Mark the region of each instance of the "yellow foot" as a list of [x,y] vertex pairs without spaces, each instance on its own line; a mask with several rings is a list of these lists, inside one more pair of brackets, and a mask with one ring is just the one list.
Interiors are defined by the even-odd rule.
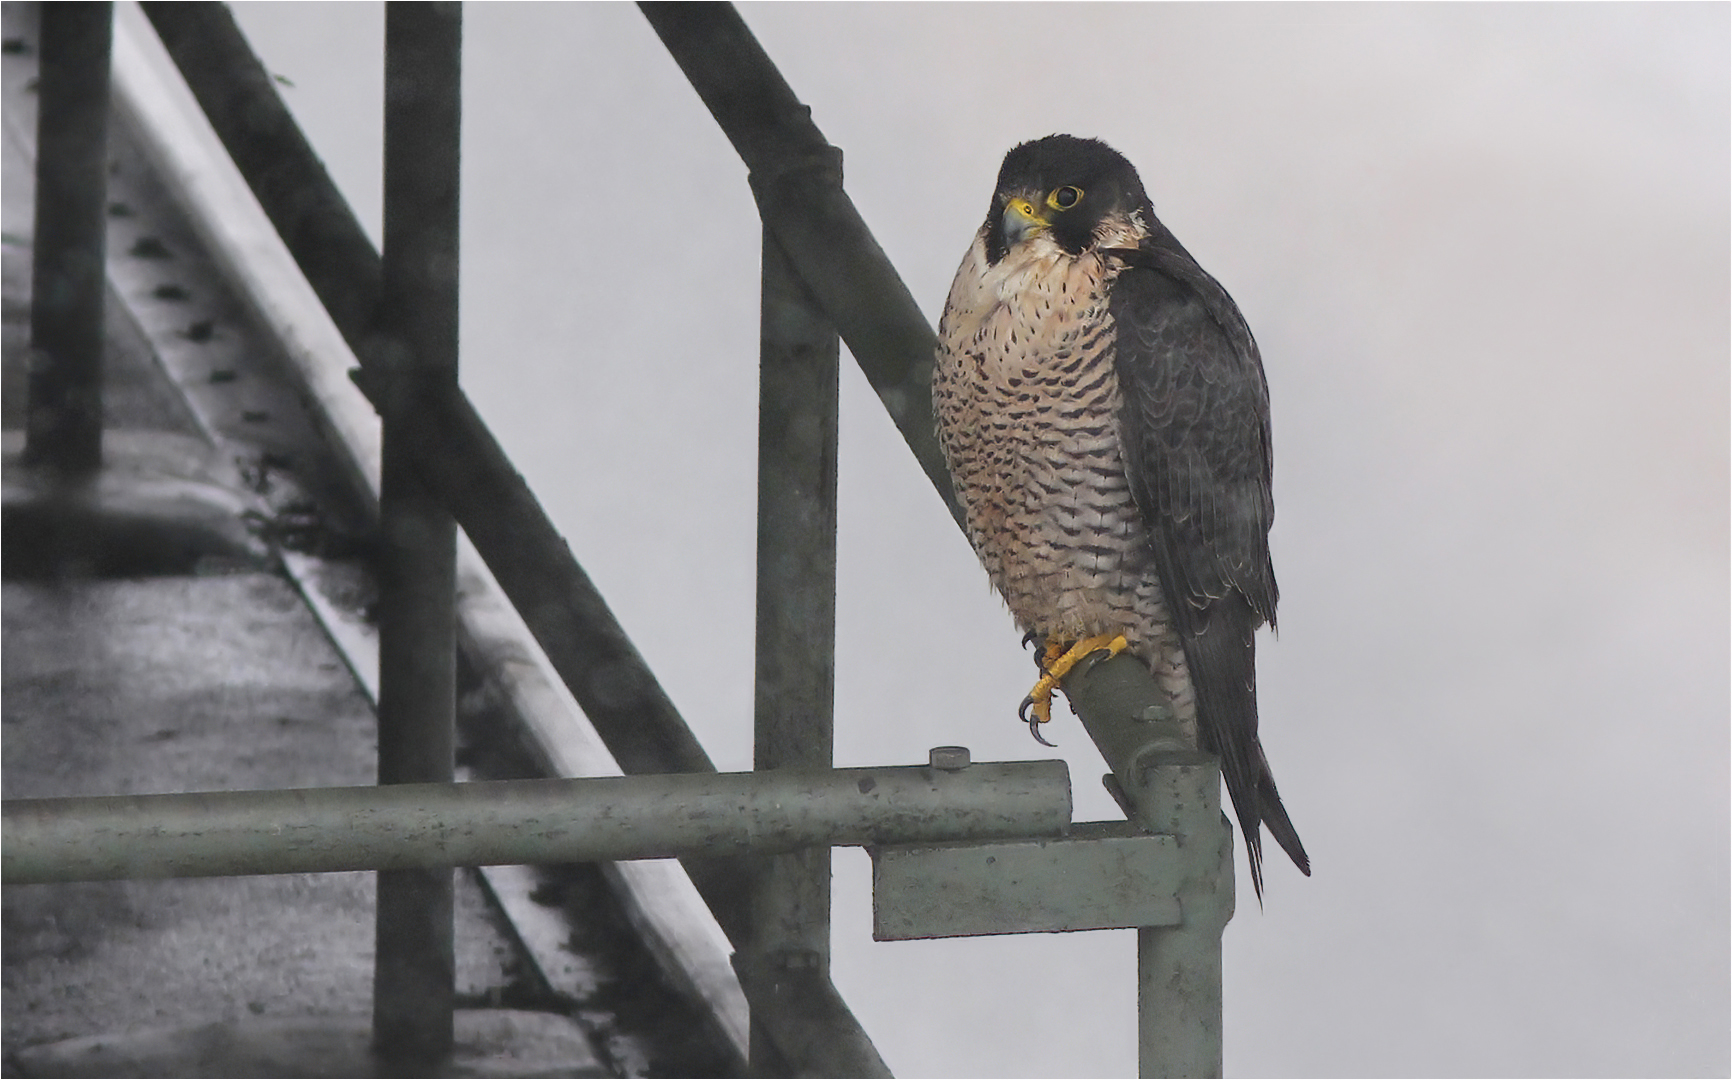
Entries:
[[1065,676],[1082,660],[1103,650],[1109,658],[1128,649],[1128,642],[1122,633],[1097,635],[1077,642],[1066,648],[1059,640],[1048,640],[1040,664],[1042,675],[1019,708],[1019,717],[1029,724],[1030,732],[1036,740],[1044,745],[1054,746],[1041,736],[1038,725],[1050,722],[1052,692],[1060,687]]

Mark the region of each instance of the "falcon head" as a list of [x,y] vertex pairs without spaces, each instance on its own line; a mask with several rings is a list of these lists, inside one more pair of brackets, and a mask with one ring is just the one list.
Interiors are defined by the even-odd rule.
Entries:
[[1154,219],[1151,205],[1134,167],[1120,154],[1101,141],[1065,135],[1054,135],[1015,146],[1004,158],[985,228],[988,262],[994,265],[1019,245],[1045,238],[1072,256],[1096,246],[1134,246]]

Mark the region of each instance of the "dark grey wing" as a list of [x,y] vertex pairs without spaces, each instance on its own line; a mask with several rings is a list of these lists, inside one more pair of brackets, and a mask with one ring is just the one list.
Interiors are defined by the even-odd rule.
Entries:
[[1196,696],[1200,730],[1209,750],[1217,753],[1246,843],[1254,886],[1261,897],[1261,823],[1307,875],[1310,863],[1281,802],[1257,736],[1254,632],[1265,621],[1273,624],[1278,593],[1266,541],[1273,516],[1268,396],[1257,348],[1241,315],[1224,290],[1181,251],[1146,248],[1118,253],[1128,263],[1113,286],[1109,305],[1116,332],[1115,362],[1122,395],[1120,426],[1129,485],[1148,525],[1162,585],[1181,640]]

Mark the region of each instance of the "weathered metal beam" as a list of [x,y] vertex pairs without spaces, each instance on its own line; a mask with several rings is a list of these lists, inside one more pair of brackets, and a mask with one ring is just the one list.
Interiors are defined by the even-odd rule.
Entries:
[[784,1061],[795,1063],[778,1072],[765,1072],[754,1058],[751,1076],[780,1075],[827,1077],[888,1077],[892,1075],[833,984],[825,966],[759,960],[736,953],[734,965],[743,989],[753,1006],[753,1024],[765,1029],[764,1037],[774,1045]]
[[[839,361],[838,337],[791,269],[767,228],[762,242],[754,748],[755,768],[829,767],[833,761]],[[751,860],[752,930],[734,958],[744,986],[753,977],[763,985],[752,1011],[750,1066],[756,1075],[865,1075],[884,1068],[869,1039],[832,988],[825,1016],[834,1028],[826,1039],[797,1038],[780,1022],[788,1013],[781,994],[785,976],[829,988],[831,852],[823,847]],[[834,1055],[842,1047],[865,1047],[867,1058],[845,1062]],[[805,1057],[816,1044],[826,1048],[825,1066]]]
[[256,58],[225,3],[151,1],[141,5],[223,144],[334,321],[351,344],[370,331],[381,294],[382,270],[377,252],[277,92],[272,76]]
[[[455,570],[457,529],[449,510],[422,477],[415,441],[404,433],[420,426],[413,390],[457,386],[461,42],[460,3],[393,3],[386,5],[384,133],[384,237],[375,362],[383,389],[379,582],[379,784],[450,782],[454,777],[456,666]],[[377,1052],[395,1062],[439,1060],[453,1047],[455,999],[453,874],[448,866],[380,870],[377,882],[373,1029]]]
[[641,10],[745,162],[765,222],[799,276],[839,332],[942,499],[960,524],[962,515],[937,443],[930,398],[930,384],[937,337],[842,187],[833,149],[731,4],[640,3]]
[[66,477],[88,476],[102,465],[103,377],[108,129],[112,11],[111,3],[42,5],[31,309],[31,360],[28,374],[25,460]]
[[1140,663],[1123,654],[1101,663],[1079,665],[1066,680],[1065,691],[1112,770],[1110,784],[1132,821],[1148,831],[1174,837],[1183,856],[1167,884],[1181,899],[1182,919],[1177,925],[1139,928],[1139,1074],[1145,1076],[1220,1076],[1222,1068],[1222,1000],[1221,935],[1235,908],[1231,827],[1221,813],[1218,760],[1191,748],[1173,717],[1172,703]]
[[805,847],[1057,835],[1069,826],[1071,802],[1068,769],[1062,761],[980,763],[958,772],[918,766],[431,784],[6,801],[0,804],[0,875],[8,885],[63,881],[592,861],[787,852]]

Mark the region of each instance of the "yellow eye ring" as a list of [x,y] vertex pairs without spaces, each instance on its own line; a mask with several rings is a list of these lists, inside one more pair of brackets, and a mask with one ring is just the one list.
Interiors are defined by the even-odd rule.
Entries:
[[1047,196],[1046,203],[1050,208],[1061,211],[1070,209],[1076,206],[1083,196],[1083,191],[1079,188],[1067,185],[1055,189]]

